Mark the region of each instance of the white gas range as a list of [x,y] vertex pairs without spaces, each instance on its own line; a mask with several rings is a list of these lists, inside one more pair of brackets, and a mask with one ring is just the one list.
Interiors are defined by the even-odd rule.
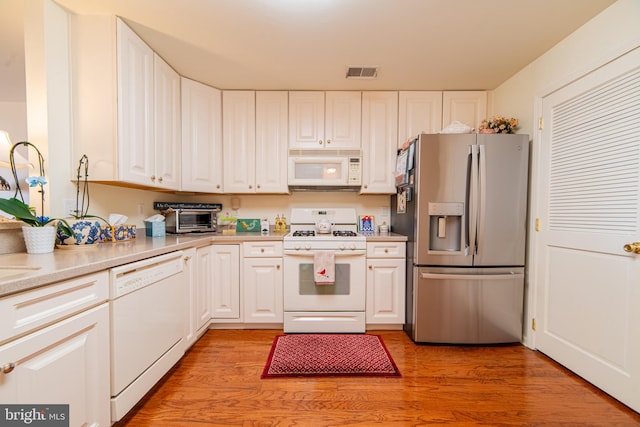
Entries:
[[[309,333],[313,332],[340,333],[346,332],[361,333],[365,331],[366,259],[366,237],[357,232],[358,217],[355,208],[295,208],[291,210],[290,223],[291,232],[284,237],[284,332]],[[328,284],[320,284],[313,280],[319,252],[330,253],[335,272],[334,282]]]

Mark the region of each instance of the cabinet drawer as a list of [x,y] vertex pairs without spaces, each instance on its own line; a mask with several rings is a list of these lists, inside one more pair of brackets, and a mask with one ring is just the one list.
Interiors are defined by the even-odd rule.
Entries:
[[266,257],[283,256],[283,246],[282,242],[278,241],[269,241],[261,242],[255,241],[257,242],[247,242],[243,243],[243,257]]
[[63,318],[79,312],[87,308],[108,300],[109,284],[109,278],[107,270],[99,273],[92,274],[27,291],[0,299],[0,343],[6,342],[12,338],[52,323]]
[[404,258],[406,255],[406,242],[372,242],[367,244],[367,258]]

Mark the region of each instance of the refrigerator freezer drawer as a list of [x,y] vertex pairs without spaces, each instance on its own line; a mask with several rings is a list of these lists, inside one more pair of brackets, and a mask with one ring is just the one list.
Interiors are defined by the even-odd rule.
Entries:
[[459,269],[455,268],[418,268],[414,277],[415,282],[414,331],[413,339],[417,342],[460,344],[490,344],[520,342],[522,335],[524,276],[524,268]]

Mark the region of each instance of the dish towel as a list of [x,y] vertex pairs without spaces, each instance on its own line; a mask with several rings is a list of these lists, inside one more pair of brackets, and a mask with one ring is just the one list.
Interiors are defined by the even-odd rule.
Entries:
[[335,257],[333,251],[316,251],[314,254],[314,281],[316,285],[330,285],[335,283]]

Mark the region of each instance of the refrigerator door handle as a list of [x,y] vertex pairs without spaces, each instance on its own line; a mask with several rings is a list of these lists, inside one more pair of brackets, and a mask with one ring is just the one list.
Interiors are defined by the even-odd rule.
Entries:
[[471,160],[470,175],[467,184],[469,188],[470,200],[468,203],[468,207],[467,224],[469,232],[469,254],[475,255],[477,248],[477,227],[478,205],[478,167],[479,147],[476,145],[471,145]]
[[469,219],[470,217],[470,213],[471,187],[471,178],[473,158],[472,150],[472,146],[469,146],[469,149],[467,157],[466,180],[465,197],[465,215],[464,234],[465,238],[464,245],[465,256],[469,256],[470,244],[470,223]]
[[477,218],[476,222],[477,224],[477,228],[476,249],[475,254],[477,254],[484,237],[484,227],[486,208],[486,180],[487,176],[486,163],[486,145],[479,145],[478,162],[478,207],[476,212]]
[[486,275],[480,274],[457,274],[435,273],[421,273],[420,277],[424,279],[433,279],[448,280],[452,279],[459,280],[508,280],[524,278],[524,274],[522,273],[508,272],[510,273],[496,274],[490,274]]

